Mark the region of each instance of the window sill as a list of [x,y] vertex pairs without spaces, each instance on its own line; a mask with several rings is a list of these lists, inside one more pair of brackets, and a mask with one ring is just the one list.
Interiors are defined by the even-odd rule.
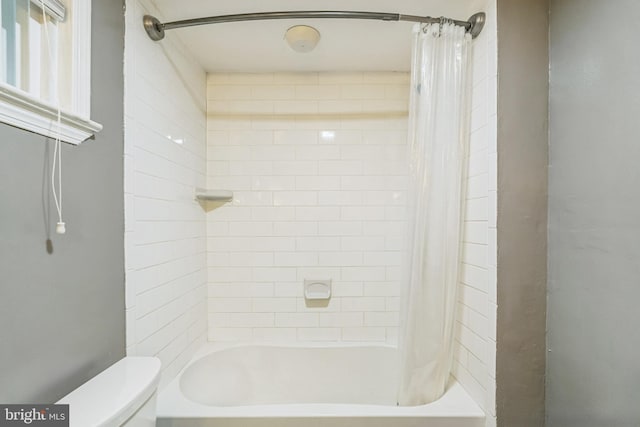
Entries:
[[[0,122],[51,138],[55,138],[58,132],[57,117],[57,108],[36,98],[29,94],[4,83],[0,83]],[[61,111],[60,139],[65,142],[77,145],[91,138],[102,129],[102,125],[84,117]]]

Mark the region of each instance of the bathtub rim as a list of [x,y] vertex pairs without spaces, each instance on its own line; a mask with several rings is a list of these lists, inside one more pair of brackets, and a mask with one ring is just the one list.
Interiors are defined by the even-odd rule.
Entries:
[[293,348],[347,348],[378,347],[396,349],[397,346],[385,343],[373,342],[360,342],[346,343],[336,342],[326,343],[322,342],[270,343],[238,342],[229,343],[217,342],[210,342],[202,345],[173,379],[159,391],[157,406],[157,418],[303,418],[307,417],[338,418],[398,417],[405,418],[425,417],[444,418],[448,417],[465,418],[485,418],[485,413],[480,407],[452,376],[443,397],[431,403],[419,406],[403,407],[387,405],[351,404],[284,404],[231,406],[227,407],[206,405],[189,400],[181,391],[180,380],[184,372],[193,364],[212,353],[225,350],[248,347]]

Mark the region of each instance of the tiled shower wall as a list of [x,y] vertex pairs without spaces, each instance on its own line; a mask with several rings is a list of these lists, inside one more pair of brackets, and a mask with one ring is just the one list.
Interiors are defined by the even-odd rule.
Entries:
[[194,199],[195,188],[204,186],[206,162],[205,73],[194,61],[184,54],[186,50],[170,37],[158,44],[149,40],[140,24],[144,13],[161,14],[139,1],[127,0],[126,5],[125,97],[125,210],[127,354],[157,356],[162,360],[162,384],[168,382],[185,364],[198,346],[206,340],[206,214]]
[[[138,25],[145,8],[136,1],[127,1],[125,184],[127,280],[127,353],[157,355],[163,359],[163,383],[172,378],[204,339],[208,309],[209,339],[219,341],[397,341],[399,278],[403,230],[408,80],[407,73],[211,74],[205,90],[205,74],[170,37],[161,44],[150,43]],[[483,9],[488,13],[488,25],[475,43],[471,149],[463,273],[459,296],[454,375],[488,413],[487,426],[495,425],[496,183],[496,49],[495,0],[489,0]],[[328,307],[308,307],[301,296],[304,278],[333,278],[334,297]],[[196,187],[234,190],[235,198],[232,204],[199,206],[192,198]],[[208,101],[207,118],[204,112],[205,94]],[[208,131],[205,153],[205,119]]]
[[[407,73],[354,73],[209,74],[207,83],[208,115],[207,185],[209,189],[234,190],[234,202],[221,206],[210,206],[207,218],[209,339],[216,341],[375,341],[395,343],[397,338],[400,263],[402,258],[406,175],[406,138],[409,77]],[[332,279],[333,295],[327,307],[305,304],[302,291],[304,279]]]
[[497,304],[496,277],[496,226],[497,170],[496,136],[497,124],[497,51],[496,0],[480,0],[473,12],[481,10],[487,14],[487,23],[482,33],[474,42],[473,73],[473,95],[471,124],[468,193],[463,250],[462,280],[459,287],[456,332],[456,348],[453,374],[479,405],[483,407],[487,416],[487,427],[495,426],[496,360],[496,312]]

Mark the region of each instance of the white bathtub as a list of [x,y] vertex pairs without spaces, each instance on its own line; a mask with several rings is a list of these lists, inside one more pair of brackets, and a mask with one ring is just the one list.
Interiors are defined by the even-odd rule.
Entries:
[[483,427],[485,414],[454,379],[443,398],[430,404],[412,407],[397,407],[395,398],[397,371],[396,351],[395,347],[375,345],[367,346],[358,345],[287,347],[265,346],[222,346],[208,343],[158,396],[158,427],[182,426],[187,427],[336,427]]

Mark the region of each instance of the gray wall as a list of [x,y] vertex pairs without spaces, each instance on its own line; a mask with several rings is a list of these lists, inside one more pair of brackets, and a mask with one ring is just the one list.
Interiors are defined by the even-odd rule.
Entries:
[[544,0],[497,0],[498,28],[498,122],[497,145],[498,150],[497,263],[497,301],[496,412],[499,426],[510,427],[542,426],[544,421],[545,324],[547,233],[548,96],[548,3]]
[[640,19],[640,3],[636,0],[551,0],[551,126],[549,208],[549,283],[547,393],[548,427],[640,426],[640,187],[640,141],[638,137],[638,124],[640,120],[640,62],[637,24]]
[[[105,126],[94,140],[77,147],[63,144],[64,219],[67,224],[67,235],[55,235],[57,216],[48,185],[51,150],[52,145],[42,137],[0,124],[0,403],[32,402],[49,403],[58,399],[123,356],[125,347],[123,223],[123,56],[124,22],[122,1],[93,0],[92,40],[92,118]],[[54,253],[47,253],[45,242],[50,236]]]

